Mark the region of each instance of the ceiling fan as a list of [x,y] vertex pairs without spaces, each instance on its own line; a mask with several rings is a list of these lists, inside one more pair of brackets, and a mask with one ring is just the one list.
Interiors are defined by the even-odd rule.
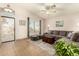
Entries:
[[55,14],[64,10],[64,8],[63,10],[60,4],[54,4],[50,3],[48,4],[43,4],[43,8],[41,10],[42,13],[49,14]]
[[41,9],[42,12],[47,14],[56,13],[56,5],[54,4],[45,4],[42,10]]
[[50,5],[46,5],[45,8],[47,10],[51,10],[57,7],[56,6],[54,3],[53,5],[49,4]]

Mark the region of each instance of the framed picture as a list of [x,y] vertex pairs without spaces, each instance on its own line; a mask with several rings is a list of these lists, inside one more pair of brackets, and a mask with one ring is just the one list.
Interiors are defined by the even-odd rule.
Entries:
[[63,27],[64,25],[64,21],[56,21],[56,27]]
[[22,25],[26,25],[26,20],[19,20],[19,24]]

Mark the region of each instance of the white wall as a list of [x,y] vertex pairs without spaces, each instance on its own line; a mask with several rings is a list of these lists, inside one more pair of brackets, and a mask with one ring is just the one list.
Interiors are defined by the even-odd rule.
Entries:
[[[61,16],[57,17],[54,17],[50,19],[48,19],[44,22],[46,22],[45,25],[45,32],[48,31],[48,25],[50,25],[49,30],[60,30],[73,31],[79,31],[79,25],[78,27],[79,19],[79,12],[78,14],[66,15]],[[55,25],[57,20],[64,20],[64,27],[56,27],[56,25]]]
[[15,7],[14,11],[15,9],[15,18],[16,16],[15,20],[15,24],[16,28],[15,27],[16,33],[16,39],[26,38],[27,36],[27,26],[26,28],[27,24],[25,26],[19,25],[19,20],[27,20],[26,15],[27,14],[26,10],[20,7],[21,8]]
[[[41,20],[39,17],[31,13],[29,13],[31,12],[27,10],[26,7],[21,6],[17,4],[10,4],[12,9],[15,11],[15,33],[16,39],[20,39],[27,38],[27,17],[30,17],[32,19]],[[26,25],[25,26],[19,25],[19,20],[26,20]],[[0,7],[5,7],[7,5],[5,4],[0,4]]]
[[[15,13],[16,19],[15,18],[16,22],[15,20],[16,24],[16,39],[28,38],[27,37],[27,17],[30,17],[30,19],[41,20],[43,20],[37,16],[33,14],[25,8],[16,6],[13,5],[14,11],[15,9]],[[19,20],[26,20],[26,25],[24,26],[19,25]]]

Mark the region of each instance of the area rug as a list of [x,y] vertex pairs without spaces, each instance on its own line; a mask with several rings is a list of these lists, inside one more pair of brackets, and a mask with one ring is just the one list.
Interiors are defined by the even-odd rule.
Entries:
[[55,50],[53,44],[52,45],[44,42],[42,40],[34,41],[31,40],[31,42],[39,47],[44,50],[48,52],[50,54],[48,55],[54,56],[55,54]]

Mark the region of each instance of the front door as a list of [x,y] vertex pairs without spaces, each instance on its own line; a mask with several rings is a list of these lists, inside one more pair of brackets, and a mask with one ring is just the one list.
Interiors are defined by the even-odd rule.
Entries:
[[14,18],[6,17],[2,17],[2,19],[0,27],[0,36],[1,42],[11,41],[14,40]]

